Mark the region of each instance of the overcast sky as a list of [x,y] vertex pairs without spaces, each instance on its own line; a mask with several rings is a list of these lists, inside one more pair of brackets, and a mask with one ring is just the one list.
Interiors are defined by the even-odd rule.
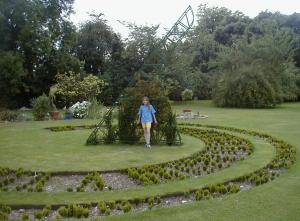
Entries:
[[260,12],[266,10],[273,12],[278,11],[284,14],[291,14],[295,12],[300,13],[300,0],[252,0],[248,1],[238,0],[211,0],[207,1],[193,0],[75,0],[74,7],[75,14],[71,16],[71,20],[77,25],[88,19],[88,12],[104,13],[106,19],[115,32],[121,33],[122,37],[126,37],[128,33],[127,28],[120,24],[117,20],[122,20],[136,23],[137,24],[160,24],[159,34],[165,33],[165,28],[169,29],[188,6],[191,5],[195,13],[199,4],[207,2],[209,6],[223,6],[233,11],[238,10],[251,17],[255,16]]

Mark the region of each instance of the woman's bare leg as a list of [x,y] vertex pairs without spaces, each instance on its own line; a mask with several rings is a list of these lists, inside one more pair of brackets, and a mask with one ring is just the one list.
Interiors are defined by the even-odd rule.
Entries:
[[147,145],[150,145],[151,129],[152,128],[144,128],[144,134],[145,140]]
[[144,136],[146,144],[148,144],[147,141],[148,138],[146,137],[148,137],[147,132],[147,128],[144,128]]

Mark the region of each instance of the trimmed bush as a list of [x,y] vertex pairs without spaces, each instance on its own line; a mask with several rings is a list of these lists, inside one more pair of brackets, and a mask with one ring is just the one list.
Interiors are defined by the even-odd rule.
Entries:
[[37,211],[35,212],[34,213],[34,218],[37,219],[42,219],[43,217],[42,211]]
[[29,214],[25,211],[22,215],[22,220],[29,220]]
[[103,201],[102,201],[98,203],[98,208],[103,215],[106,211],[107,209],[106,203]]
[[188,101],[193,99],[193,91],[189,89],[184,89],[186,90],[182,91],[181,96],[183,101]]
[[72,187],[68,187],[67,190],[67,192],[73,192],[73,188]]
[[68,215],[68,209],[64,206],[63,206],[59,208],[58,211],[59,215],[63,217],[67,217]]
[[48,97],[44,93],[43,95],[38,97],[31,100],[31,104],[33,108],[32,111],[34,116],[36,120],[44,120],[46,116],[51,109],[50,101]]
[[122,209],[124,213],[126,213],[130,212],[132,208],[131,204],[127,201],[126,201],[122,203]]

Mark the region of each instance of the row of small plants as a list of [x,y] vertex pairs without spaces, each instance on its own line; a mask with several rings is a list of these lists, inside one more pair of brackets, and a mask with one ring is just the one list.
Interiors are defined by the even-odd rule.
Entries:
[[67,131],[71,131],[77,129],[91,129],[95,127],[96,125],[94,124],[92,125],[85,125],[73,126],[69,125],[63,126],[58,126],[45,128],[45,129],[49,129],[51,131],[56,132]]
[[266,166],[274,170],[280,168],[289,168],[295,162],[296,158],[296,148],[290,144],[282,140],[272,137],[272,136],[265,133],[258,132],[250,130],[236,128],[224,126],[210,125],[195,124],[187,123],[182,123],[181,126],[187,126],[202,127],[213,128],[215,129],[231,131],[258,137],[267,141],[273,145],[274,145],[277,151],[276,152],[276,157]]
[[205,143],[206,147],[205,149],[188,157],[168,162],[152,165],[148,165],[141,167],[129,168],[125,171],[130,177],[139,181],[145,185],[156,184],[170,180],[183,179],[194,176],[199,176],[212,173],[223,168],[228,167],[235,161],[242,160],[253,152],[253,145],[248,140],[225,133],[212,130],[195,130],[191,128],[181,128],[181,132],[201,139]]
[[[192,189],[185,192],[177,192],[175,196],[184,196],[188,198],[192,198],[194,200],[203,200],[222,196],[226,194],[239,192],[243,183],[248,182],[255,186],[266,183],[274,179],[282,173],[284,169],[288,169],[295,161],[296,153],[295,147],[281,140],[279,140],[268,135],[252,131],[241,130],[234,128],[228,129],[231,131],[254,135],[266,140],[273,144],[276,149],[276,155],[273,160],[264,167],[251,173],[235,178],[225,182],[207,186],[199,189]],[[148,202],[148,208],[150,209],[156,205],[160,205],[162,199],[167,200],[170,194],[166,196],[157,196],[142,198],[136,198],[125,201],[121,200],[104,202],[104,201],[98,203],[98,207],[100,215],[110,215],[114,209],[123,210],[124,213],[131,211],[133,207],[139,207]],[[68,205],[59,208],[57,218],[64,217],[88,217],[91,205]],[[190,134],[190,135],[198,137],[197,134],[203,132],[203,130],[192,128],[184,128],[185,132]],[[0,208],[5,208],[6,216],[10,213],[11,209],[5,206],[1,206]],[[83,216],[82,208],[86,208]],[[216,129],[221,129],[225,130],[225,128],[216,127]],[[193,124],[188,126],[194,126]]]
[[[0,168],[0,190],[4,192],[11,190],[19,191],[38,192],[42,192],[46,182],[50,180],[51,176],[51,173],[47,173],[41,172],[34,174],[29,171],[24,171],[24,169],[20,168],[16,170],[12,170],[8,168]],[[81,181],[81,185],[73,189],[72,187],[68,187],[65,191],[71,192],[75,191],[80,192],[85,192],[86,187],[90,184],[93,191],[101,191],[104,189],[105,185],[104,181],[100,173],[94,171],[87,174]],[[30,177],[29,181],[22,184],[15,185],[13,189],[8,187],[13,185],[18,179],[21,179],[23,175],[29,177]],[[112,186],[107,186],[108,190],[112,190]]]
[[[83,179],[81,182],[81,185],[76,188],[76,191],[79,192],[85,192],[85,188],[90,184],[92,185],[92,189],[95,191],[101,191],[104,189],[105,185],[105,184],[101,175],[101,174],[95,171],[88,173]],[[68,187],[67,190],[69,192],[70,192],[74,191],[72,187]],[[113,188],[110,186],[107,188],[110,190]]]
[[[11,190],[19,191],[38,192],[42,192],[45,184],[45,182],[49,180],[51,176],[51,173],[47,173],[41,172],[34,174],[30,171],[26,171],[22,168],[16,169],[18,170],[13,170],[8,168],[4,168],[0,167],[0,191],[5,192]],[[22,178],[22,176],[29,176],[32,178],[27,182],[25,182],[22,184],[13,185],[17,180]],[[14,186],[14,188],[9,188],[10,186]]]

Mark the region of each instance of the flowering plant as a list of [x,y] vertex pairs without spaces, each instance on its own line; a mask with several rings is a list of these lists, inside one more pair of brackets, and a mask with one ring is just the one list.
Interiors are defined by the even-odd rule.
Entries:
[[74,118],[80,118],[80,119],[84,118],[87,114],[88,109],[91,103],[87,101],[82,101],[84,102],[78,102],[73,105],[69,108],[70,112],[72,113]]

